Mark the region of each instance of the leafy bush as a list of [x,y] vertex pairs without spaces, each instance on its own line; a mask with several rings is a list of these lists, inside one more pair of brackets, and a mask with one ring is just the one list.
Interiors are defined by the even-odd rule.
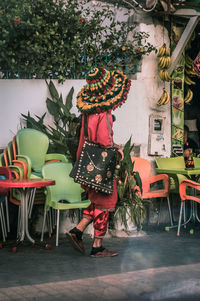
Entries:
[[30,71],[35,78],[57,78],[61,83],[67,78],[83,78],[86,72],[95,64],[108,67],[124,69],[127,62],[131,67],[135,66],[135,60],[140,59],[143,55],[148,54],[155,49],[151,44],[147,42],[148,34],[144,32],[133,32],[134,26],[128,26],[127,22],[116,21],[114,12],[109,5],[103,8],[94,8],[89,4],[89,0],[80,1],[76,0],[8,0],[3,0],[0,5],[0,69],[4,74],[7,69],[17,78],[17,72],[21,72],[27,76]]

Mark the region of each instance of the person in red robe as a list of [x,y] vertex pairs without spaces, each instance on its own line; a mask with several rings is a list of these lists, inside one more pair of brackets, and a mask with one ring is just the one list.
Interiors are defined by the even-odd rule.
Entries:
[[[82,124],[77,155],[77,159],[81,152],[84,142],[86,138],[84,134],[84,121],[87,117],[87,129],[88,135],[87,139],[92,142],[100,144],[107,147],[109,146],[113,146],[117,148],[123,159],[123,152],[119,146],[114,143],[113,138],[113,122],[112,111],[123,104],[126,100],[131,85],[131,81],[127,79],[126,75],[119,71],[109,71],[103,68],[94,67],[87,75],[86,79],[87,83],[78,94],[77,99],[77,106],[82,115]],[[103,194],[92,189],[84,187],[88,194],[91,204],[88,208],[83,210],[83,217],[76,227],[65,234],[75,248],[83,254],[85,251],[82,239],[82,234],[88,225],[93,222],[94,232],[94,239],[92,249],[90,255],[93,257],[112,257],[118,255],[118,253],[113,251],[108,250],[102,246],[102,240],[107,232],[109,216],[109,211],[114,211],[117,200],[117,185],[116,180],[114,178],[113,193],[110,195]]]

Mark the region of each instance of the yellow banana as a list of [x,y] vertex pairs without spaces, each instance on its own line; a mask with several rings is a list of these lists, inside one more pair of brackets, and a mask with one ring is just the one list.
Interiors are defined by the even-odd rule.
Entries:
[[167,67],[168,69],[171,65],[171,59],[169,55],[167,58]]
[[159,73],[159,75],[162,81],[163,80],[164,81],[165,80],[164,75],[164,69],[161,69]]
[[170,95],[169,92],[168,92],[165,90],[163,90],[163,92],[160,98],[157,102],[158,107],[159,106],[164,105],[168,103],[170,99]]
[[172,78],[170,76],[167,70],[165,70],[164,73],[164,77],[165,81],[169,82]]
[[157,102],[158,107],[159,106],[163,105],[166,100],[167,96],[167,93],[164,89],[163,92],[161,96]]
[[159,62],[158,64],[160,68],[165,69],[165,68],[169,68],[171,64],[171,58],[168,56],[162,56],[164,57],[160,57]]
[[187,102],[187,101],[190,96],[190,89],[188,89],[187,93],[184,99],[185,102]]
[[161,57],[165,55],[166,56],[170,56],[170,52],[168,47],[167,49],[165,42],[159,49],[158,51],[158,55],[156,56]]
[[169,48],[165,47],[165,54],[166,56],[170,56],[170,53]]
[[163,104],[164,105],[166,105],[170,100],[170,93],[168,92],[166,92],[167,94],[165,101]]
[[187,102],[190,102],[192,100],[193,96],[193,92],[190,88],[189,90],[189,96]]
[[185,61],[191,65],[193,62],[192,58],[188,55],[185,56]]
[[161,69],[159,73],[159,75],[161,79],[161,80],[169,82],[169,80],[170,82],[172,78],[170,76],[167,70],[165,69]]
[[165,50],[166,46],[164,43],[159,49],[158,51],[158,55],[156,56],[160,57],[164,55],[165,54]]
[[185,74],[184,80],[187,85],[193,85],[197,83],[193,81],[192,81],[189,76],[188,76]]
[[185,61],[185,66],[190,69],[192,68],[192,64],[187,61]]
[[186,96],[184,100],[185,103],[189,103],[192,99],[193,97],[193,93],[191,89],[189,89]]
[[193,76],[196,76],[196,74],[192,69],[186,68],[185,69],[186,74]]
[[165,57],[163,56],[161,57],[160,58],[158,63],[159,67],[163,69],[165,64]]

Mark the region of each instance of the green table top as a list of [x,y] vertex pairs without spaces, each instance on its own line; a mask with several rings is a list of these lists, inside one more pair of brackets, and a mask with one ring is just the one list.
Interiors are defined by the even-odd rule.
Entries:
[[200,175],[200,168],[184,168],[180,169],[174,168],[175,169],[171,168],[170,169],[164,168],[155,168],[156,172],[160,174],[160,173],[169,174],[180,174],[189,176],[196,175]]

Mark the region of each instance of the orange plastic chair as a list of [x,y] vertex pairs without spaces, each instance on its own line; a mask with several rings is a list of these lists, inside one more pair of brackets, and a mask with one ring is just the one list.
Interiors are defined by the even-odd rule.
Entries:
[[16,153],[13,147],[14,142],[15,144],[15,138],[16,140],[15,135],[13,139],[13,140],[8,143],[7,150],[8,157],[10,164],[12,164],[16,166],[19,166],[23,171],[23,178],[25,178],[26,180],[27,176],[28,170],[26,162],[22,161],[23,160],[18,160],[17,157]]
[[[194,201],[195,202],[200,203],[200,196],[195,192],[200,191],[200,183],[187,179],[181,182],[179,186],[179,191],[181,202],[180,212],[179,217],[178,228],[177,232],[177,236],[180,236],[180,229],[181,225],[185,225],[184,226],[191,220],[192,215],[191,214],[189,218],[186,222],[186,217],[185,210],[183,213],[183,209],[185,209],[185,203],[186,200]],[[184,222],[185,223],[181,224],[182,219],[182,215],[184,215]],[[195,211],[195,216],[199,222],[200,222],[200,221]],[[192,192],[191,190],[192,188]]]
[[[151,176],[151,165],[149,161],[145,159],[137,157],[132,156],[131,158],[134,163],[134,171],[138,171],[142,182],[142,190],[143,190],[141,195],[142,199],[165,198],[167,198],[169,214],[170,221],[171,225],[173,225],[169,195],[169,189],[170,185],[169,176],[166,174],[161,174],[153,176]],[[165,188],[161,188],[154,190],[151,189],[151,185],[162,180],[164,187]]]

